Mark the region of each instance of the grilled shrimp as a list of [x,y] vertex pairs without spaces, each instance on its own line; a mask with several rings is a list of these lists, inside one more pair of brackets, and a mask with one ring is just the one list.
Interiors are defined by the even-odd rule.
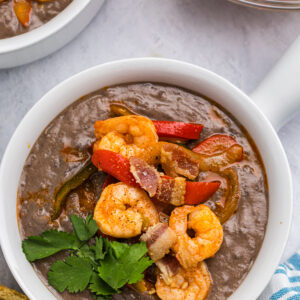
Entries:
[[162,275],[158,275],[156,285],[156,292],[160,299],[165,300],[201,300],[206,299],[211,287],[212,283],[211,277],[206,265],[205,262],[201,262],[196,268],[192,268],[187,270],[180,268],[179,272],[174,276],[168,278],[167,283]]
[[[170,216],[169,225],[177,235],[177,241],[172,248],[176,255],[176,257],[180,263],[185,268],[189,268],[196,267],[199,262],[214,255],[219,249],[223,240],[223,229],[219,220],[207,205],[190,206],[186,205],[184,206],[175,208]],[[196,235],[194,237],[190,237],[187,232],[192,229]]]
[[[157,146],[158,138],[153,122],[148,118],[141,116],[135,116],[131,115],[129,116],[125,116],[108,119],[104,121],[96,121],[94,125],[95,129],[95,133],[97,140],[94,146],[94,151],[101,149],[108,150],[121,154],[129,159],[132,156],[144,159],[148,163],[152,164],[156,163],[159,158],[154,153]],[[158,147],[156,152],[159,152]]]
[[136,236],[147,230],[147,228],[159,222],[159,215],[154,205],[146,194],[142,189],[129,186],[123,183],[116,183],[108,186],[104,189],[99,200],[94,210],[94,218],[97,223],[100,230],[105,234],[118,238],[128,238]]

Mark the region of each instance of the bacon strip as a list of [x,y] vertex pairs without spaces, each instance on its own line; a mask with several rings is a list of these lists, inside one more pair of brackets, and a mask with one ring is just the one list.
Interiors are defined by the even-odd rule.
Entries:
[[169,216],[163,212],[161,211],[159,211],[159,219],[161,223],[165,223],[168,224],[169,222]]
[[143,160],[139,158],[134,157],[130,157],[130,170],[136,181],[141,187],[142,188],[148,192],[150,197],[152,197],[156,194],[158,187],[160,179],[160,175],[157,170],[153,167],[149,165]]
[[171,204],[175,206],[179,206],[184,204],[185,199],[186,187],[186,181],[183,177],[170,178],[166,176],[162,176],[160,181],[159,183],[157,192],[153,198],[155,200],[166,203]]
[[199,172],[199,168],[197,159],[197,155],[191,151],[181,146],[170,143],[161,142],[161,163],[164,170],[168,176],[175,177],[181,175],[193,180],[198,176]]
[[171,247],[175,244],[176,240],[176,236],[172,229],[165,223],[159,223],[149,228],[148,229],[146,233],[142,235],[140,239],[143,241],[145,241],[148,249],[148,252],[152,260],[155,261],[159,260],[165,256],[170,251]]
[[186,191],[186,183],[185,179],[181,177],[171,178],[164,176],[161,177],[157,170],[153,167],[149,165],[141,159],[134,157],[130,157],[130,170],[134,177],[136,181],[141,187],[148,192],[150,197],[151,197],[155,200],[177,206],[184,204],[185,195]]
[[165,282],[168,283],[171,279],[171,277],[175,276],[180,270],[181,268],[180,264],[177,259],[173,256],[169,255],[166,255],[165,257],[156,262],[157,267],[158,267]]

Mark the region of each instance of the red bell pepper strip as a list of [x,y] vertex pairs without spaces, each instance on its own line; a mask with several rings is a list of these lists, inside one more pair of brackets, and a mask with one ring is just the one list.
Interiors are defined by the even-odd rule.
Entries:
[[209,182],[192,182],[186,181],[186,183],[185,204],[188,204],[193,205],[202,203],[209,199],[218,189],[221,183],[219,181]]
[[211,136],[203,141],[192,149],[193,152],[195,152],[206,155],[212,155],[224,152],[232,146],[239,143],[232,137],[227,135],[216,134],[216,135]]
[[92,157],[92,161],[95,166],[100,169],[114,177],[120,181],[132,186],[139,186],[135,179],[130,171],[130,165],[129,160],[125,157],[119,154],[112,151],[106,150],[98,150],[93,153]]
[[[218,189],[221,183],[220,181],[204,182],[196,182],[186,181],[186,188],[185,199],[184,204],[190,205],[194,205],[202,203],[208,200]],[[166,179],[172,179],[172,177],[165,175],[161,176]]]
[[157,132],[157,135],[160,137],[176,138],[191,139],[199,139],[200,134],[203,128],[203,125],[199,124],[188,123],[171,121],[153,121],[155,127]]
[[[139,184],[137,183],[130,170],[130,164],[129,159],[117,153],[107,150],[98,150],[93,153],[92,160],[93,164],[115,178],[129,185],[139,187]],[[199,204],[204,202],[220,187],[220,182],[216,181],[212,182],[192,182],[186,181],[186,185],[185,204]],[[163,175],[164,178],[169,179],[174,179],[168,176]]]

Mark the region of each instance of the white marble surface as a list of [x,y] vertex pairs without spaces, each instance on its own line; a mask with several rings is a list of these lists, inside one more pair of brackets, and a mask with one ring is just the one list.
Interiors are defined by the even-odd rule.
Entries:
[[[300,32],[300,12],[291,13],[260,11],[234,5],[223,0],[107,0],[102,9],[93,21],[75,40],[58,52],[44,59],[22,67],[0,71],[0,158],[14,130],[27,111],[40,99],[42,95],[61,81],[82,70],[100,63],[123,58],[149,56],[174,58],[190,62],[207,68],[223,76],[248,93],[252,91],[271,67]],[[294,182],[294,218],[289,240],[282,260],[288,258],[296,249],[300,248],[300,218],[296,217],[300,209],[300,159],[298,147],[300,148],[300,113],[280,131],[279,134],[288,156],[292,170]],[[19,289],[11,275],[0,250],[0,284]]]

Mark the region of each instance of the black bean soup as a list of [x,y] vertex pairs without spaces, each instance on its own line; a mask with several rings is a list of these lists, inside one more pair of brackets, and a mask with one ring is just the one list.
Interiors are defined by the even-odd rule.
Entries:
[[[267,183],[262,162],[255,146],[248,134],[232,116],[213,102],[201,96],[177,87],[148,83],[137,83],[110,87],[99,90],[81,98],[69,106],[50,123],[33,146],[24,166],[20,181],[19,192],[19,219],[20,231],[22,238],[32,235],[38,235],[47,229],[54,228],[65,230],[71,230],[71,225],[67,217],[74,213],[83,216],[91,214],[100,194],[102,184],[105,176],[100,172],[95,174],[81,186],[69,194],[64,210],[56,221],[52,221],[50,216],[53,211],[54,195],[58,187],[80,169],[90,157],[86,150],[95,140],[93,123],[97,120],[111,118],[109,107],[110,103],[122,103],[135,112],[153,119],[200,123],[205,126],[201,134],[201,141],[213,134],[220,133],[233,136],[244,149],[244,159],[240,162],[234,163],[232,167],[238,172],[240,186],[240,197],[238,211],[223,225],[224,231],[224,240],[220,250],[213,258],[206,261],[213,280],[213,286],[208,297],[209,300],[227,299],[239,286],[249,271],[259,251],[263,241],[266,228],[268,212],[268,196]],[[65,255],[61,254],[33,263],[33,267],[47,286],[47,273],[52,262]],[[156,299],[156,296],[146,296],[127,289],[120,295],[115,295],[112,299]],[[88,291],[75,295],[65,292],[61,295],[49,286],[55,297],[63,299],[93,299]],[[222,182],[221,187],[206,204],[212,206],[221,198],[225,189]],[[65,159],[70,153],[64,149],[77,149],[79,159]],[[200,179],[213,178],[214,174],[209,172],[200,174]]]
[[43,2],[31,1],[32,9],[30,22],[28,26],[24,27],[19,21],[15,14],[13,7],[13,0],[4,0],[2,3],[0,0],[0,39],[8,38],[25,33],[34,29],[46,23],[57,15],[69,5],[73,0],[55,0],[47,2]]

